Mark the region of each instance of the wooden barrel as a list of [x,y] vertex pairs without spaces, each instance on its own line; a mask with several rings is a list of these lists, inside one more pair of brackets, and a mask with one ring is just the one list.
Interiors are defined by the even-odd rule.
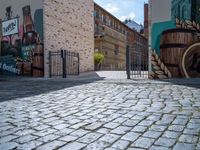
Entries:
[[180,64],[181,68],[181,72],[184,77],[189,78],[193,78],[200,77],[200,42],[196,42],[198,43],[195,43],[191,45],[186,48],[184,53],[181,59],[181,63]]
[[40,45],[36,45],[36,47],[33,52],[33,59],[32,64],[33,66],[32,65],[33,73],[33,77],[43,77],[44,75],[44,51],[43,46],[41,43]]
[[22,75],[28,76],[32,76],[32,63],[30,62],[23,62],[22,65]]
[[167,67],[172,74],[173,77],[182,77],[182,74],[180,68],[180,64],[181,58],[184,52],[185,52],[185,48],[189,45],[199,40],[198,39],[198,38],[195,30],[185,29],[179,28],[175,28],[177,29],[170,29],[163,32],[162,35],[160,49],[160,57],[162,61]]

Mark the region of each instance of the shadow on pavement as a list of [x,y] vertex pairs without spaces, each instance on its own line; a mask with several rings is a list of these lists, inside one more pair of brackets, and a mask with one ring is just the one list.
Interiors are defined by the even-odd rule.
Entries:
[[200,78],[185,79],[177,79],[173,78],[175,79],[169,79],[157,80],[155,81],[159,81],[169,84],[175,85],[188,86],[186,87],[200,88]]
[[75,86],[77,86],[94,82],[99,81],[105,79],[101,77],[100,77],[94,72],[89,72],[91,73],[86,73],[82,74],[79,76],[69,77],[64,79],[62,78],[33,78],[27,77],[7,76],[0,76],[0,102],[11,100],[16,100],[14,99],[22,98],[39,95],[40,94],[44,94],[50,92],[59,90]]

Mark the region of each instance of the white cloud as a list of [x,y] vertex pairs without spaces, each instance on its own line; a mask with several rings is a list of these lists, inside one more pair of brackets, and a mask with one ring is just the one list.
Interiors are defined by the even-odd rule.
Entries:
[[108,12],[113,13],[117,12],[119,9],[118,7],[110,3],[108,3],[105,7],[105,8]]
[[119,17],[120,20],[123,21],[126,19],[135,19],[135,15],[136,16],[134,12],[129,13],[128,15]]

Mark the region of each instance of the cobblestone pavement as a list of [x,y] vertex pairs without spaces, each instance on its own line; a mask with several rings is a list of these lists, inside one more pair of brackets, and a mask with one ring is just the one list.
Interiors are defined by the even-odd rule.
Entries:
[[21,150],[27,150],[31,149],[42,150],[49,150],[53,149],[66,150],[126,150],[141,150],[145,149],[156,150],[165,150],[169,149],[178,150],[187,150],[200,149],[200,88],[199,84],[191,85],[180,85],[172,83],[151,81],[125,82],[124,83],[101,81],[86,83],[46,81],[31,81],[17,81],[13,82],[9,81],[0,81],[0,150],[14,149]]

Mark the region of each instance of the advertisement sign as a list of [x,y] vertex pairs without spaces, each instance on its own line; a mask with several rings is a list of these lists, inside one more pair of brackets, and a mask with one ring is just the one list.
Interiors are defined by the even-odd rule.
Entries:
[[6,36],[16,34],[19,32],[18,22],[18,18],[15,18],[10,20],[4,21],[2,23],[2,32],[3,36]]

